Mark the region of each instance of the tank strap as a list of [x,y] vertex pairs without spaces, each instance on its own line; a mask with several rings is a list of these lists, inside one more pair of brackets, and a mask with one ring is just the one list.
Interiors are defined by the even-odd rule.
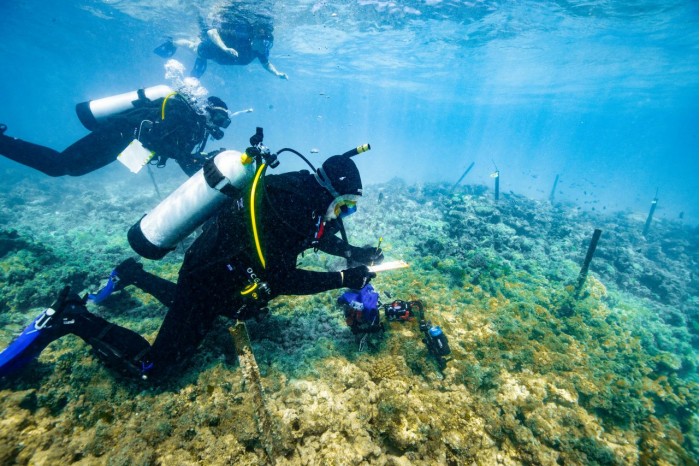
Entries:
[[214,162],[213,157],[204,162],[203,169],[203,173],[205,180],[210,187],[219,191],[229,197],[236,198],[241,196],[242,192],[237,188],[229,183],[229,179],[223,175]]

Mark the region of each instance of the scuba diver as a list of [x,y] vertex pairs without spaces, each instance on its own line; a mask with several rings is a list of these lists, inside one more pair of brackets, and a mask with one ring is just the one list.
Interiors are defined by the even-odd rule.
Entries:
[[[280,295],[308,295],[341,288],[360,289],[376,276],[366,265],[361,265],[340,271],[325,272],[297,269],[297,257],[306,250],[312,248],[362,264],[378,264],[384,259],[381,249],[373,246],[361,247],[352,246],[345,237],[342,218],[353,213],[362,192],[362,183],[358,169],[350,157],[358,153],[359,148],[327,159],[317,171],[304,170],[276,175],[264,175],[264,169],[259,169],[248,189],[231,189],[226,200],[205,223],[201,234],[186,251],[176,285],[145,272],[135,260],[126,260],[115,270],[120,288],[134,283],[146,291],[160,290],[156,298],[170,306],[153,345],[131,330],[114,325],[88,311],[85,305],[87,297],[81,298],[64,288],[54,304],[33,321],[0,355],[0,377],[15,372],[39,354],[52,341],[69,333],[75,334],[92,346],[98,356],[113,369],[145,378],[168,373],[175,365],[191,357],[219,315],[242,320],[267,314],[267,302]],[[262,129],[250,141],[258,155],[266,150],[262,144]],[[138,253],[131,230],[129,241]],[[132,228],[142,225],[146,216]]]
[[[227,106],[220,98],[212,96],[208,98],[203,111],[199,111],[182,95],[171,90],[166,86],[157,86],[128,93],[78,104],[75,109],[82,124],[92,132],[60,152],[53,149],[6,135],[7,126],[0,123],[0,154],[12,160],[53,177],[65,176],[81,176],[101,168],[118,159],[135,172],[147,163],[155,163],[160,167],[164,166],[168,158],[175,159],[184,172],[189,176],[199,170],[207,156],[203,152],[209,137],[217,140],[223,138],[223,131],[230,123]],[[127,155],[136,158],[135,167],[126,163]]]
[[272,22],[270,18],[259,16],[252,21],[239,13],[226,11],[216,17],[211,26],[202,23],[200,38],[194,40],[180,39],[174,41],[170,38],[153,51],[164,59],[173,56],[178,46],[183,46],[198,54],[190,76],[200,78],[206,70],[208,60],[212,60],[221,65],[247,65],[257,58],[263,67],[272,74],[282,79],[288,79],[287,74],[280,72],[269,60],[269,56],[274,40]]

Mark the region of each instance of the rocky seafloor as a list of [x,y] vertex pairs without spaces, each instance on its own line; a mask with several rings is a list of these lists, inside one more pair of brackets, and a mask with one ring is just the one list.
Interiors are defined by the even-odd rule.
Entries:
[[[416,323],[387,322],[384,337],[372,336],[361,352],[335,301],[341,291],[273,300],[270,316],[247,324],[259,370],[270,424],[261,437],[252,384],[245,379],[224,318],[179,376],[156,385],[123,377],[104,368],[80,339],[71,335],[53,343],[17,377],[0,381],[0,464],[167,465],[223,464],[382,465],[544,464],[667,465],[698,464],[698,229],[665,220],[655,220],[646,239],[641,234],[646,214],[605,214],[503,194],[498,203],[484,186],[406,185],[397,180],[367,188],[358,212],[345,223],[353,243],[375,245],[379,236],[387,259],[406,259],[411,268],[382,273],[372,282],[380,292],[401,299],[422,299],[428,317],[448,335],[453,354],[442,372],[427,351]],[[68,283],[75,291],[98,290],[113,266],[131,255],[125,230],[158,201],[149,186],[47,179],[17,182],[0,188],[0,347],[5,347]],[[166,308],[131,286],[90,310],[154,339]],[[577,276],[594,228],[603,230],[584,290],[577,300],[573,297]],[[182,257],[180,249],[160,262],[144,261],[146,269],[174,280]],[[306,267],[325,269],[342,266],[335,258],[309,252],[301,260]]]

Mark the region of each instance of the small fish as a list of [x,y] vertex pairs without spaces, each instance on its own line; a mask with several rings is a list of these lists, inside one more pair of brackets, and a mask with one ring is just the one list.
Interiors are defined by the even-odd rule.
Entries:
[[310,149],[310,153],[317,154],[315,153],[319,153],[319,149],[315,148],[311,148],[313,149]]

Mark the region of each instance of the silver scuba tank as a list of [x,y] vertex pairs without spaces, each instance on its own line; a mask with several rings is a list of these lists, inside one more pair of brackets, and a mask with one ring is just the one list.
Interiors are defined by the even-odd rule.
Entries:
[[167,85],[160,85],[94,100],[83,102],[76,105],[76,112],[79,119],[86,129],[91,131],[95,129],[99,121],[114,115],[138,106],[138,102],[145,99],[154,100],[168,96],[174,91]]
[[152,210],[131,227],[128,233],[128,240],[133,250],[143,257],[150,259],[161,259],[214,213],[221,204],[230,196],[235,197],[243,195],[254,175],[253,160],[238,151],[226,150],[208,160],[202,168]]

